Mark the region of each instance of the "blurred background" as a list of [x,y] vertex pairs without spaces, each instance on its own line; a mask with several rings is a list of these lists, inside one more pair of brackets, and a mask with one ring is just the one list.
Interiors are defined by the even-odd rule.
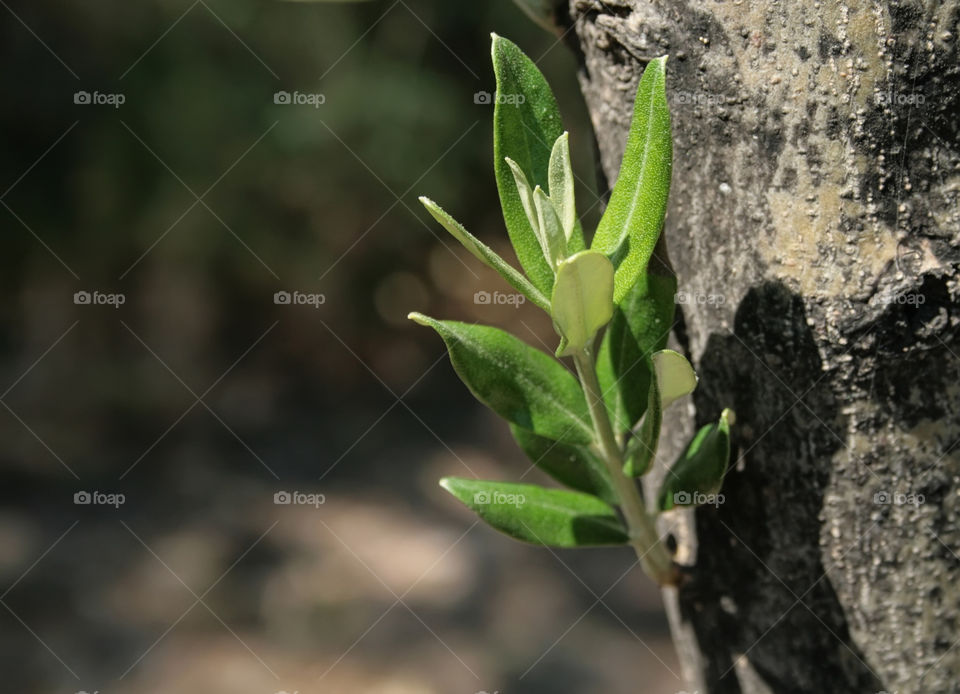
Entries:
[[435,225],[415,199],[427,193],[499,252],[509,256],[492,170],[491,106],[478,93],[494,91],[488,32],[511,37],[538,63],[555,89],[570,132],[585,227],[597,220],[592,138],[571,52],[507,0],[464,4],[422,0],[349,4],[225,0],[71,3],[4,1],[2,31],[4,156],[0,160],[3,301],[0,305],[0,466],[0,669],[8,692],[405,693],[675,692],[682,687],[658,595],[627,549],[558,551],[522,546],[481,525],[435,484],[445,474],[538,482],[501,422],[474,401],[454,374],[436,335],[405,320],[409,310],[503,326],[551,351],[557,339],[534,307],[479,303],[474,294],[508,289]]

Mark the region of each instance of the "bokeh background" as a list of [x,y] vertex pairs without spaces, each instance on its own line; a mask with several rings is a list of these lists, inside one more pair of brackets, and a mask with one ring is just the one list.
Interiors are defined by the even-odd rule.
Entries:
[[[573,144],[581,216],[589,229],[599,216],[589,121],[577,87],[575,58],[559,38],[539,28],[508,0],[464,4],[425,0],[349,4],[224,0],[70,3],[3,0],[1,32],[4,155],[0,160],[3,301],[0,305],[0,495],[0,670],[8,692],[292,693],[675,692],[682,688],[659,598],[626,549],[558,552],[516,544],[481,525],[435,485],[444,473],[544,483],[515,447],[504,425],[475,402],[455,376],[435,335],[406,321],[408,310],[499,325],[548,350],[556,340],[535,307],[475,303],[475,293],[507,289],[447,236],[418,205],[416,195],[429,194],[495,248],[508,255],[492,170],[491,105],[476,102],[476,92],[493,91],[488,32],[509,36],[537,61],[556,90]],[[283,491],[324,496],[320,505],[273,503]],[[275,303],[275,292],[322,296],[319,306]],[[83,492],[124,496],[122,505],[74,503]],[[314,95],[303,104],[274,103],[278,91]],[[77,291],[122,305],[75,303]]]

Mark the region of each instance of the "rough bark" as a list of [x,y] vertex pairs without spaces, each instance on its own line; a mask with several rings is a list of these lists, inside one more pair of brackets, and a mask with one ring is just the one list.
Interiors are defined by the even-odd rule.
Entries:
[[683,292],[703,302],[680,304],[684,326],[677,335],[702,377],[691,412],[672,412],[669,459],[693,425],[714,419],[725,405],[736,409],[735,466],[724,483],[725,504],[674,520],[680,558],[692,564],[692,581],[667,599],[690,690],[706,692],[960,692],[960,526],[960,343],[960,212],[958,2],[721,2],[571,0],[569,44],[582,56],[581,81],[596,132],[603,174],[613,181],[620,162],[636,84],[646,60],[666,52],[675,144],[673,190],[664,237]]

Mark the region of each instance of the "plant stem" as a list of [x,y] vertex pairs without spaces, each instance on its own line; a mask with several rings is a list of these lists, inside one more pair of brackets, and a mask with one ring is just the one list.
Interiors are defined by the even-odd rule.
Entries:
[[630,540],[646,573],[662,585],[674,585],[677,577],[672,560],[666,548],[659,540],[653,519],[647,512],[641,494],[634,481],[623,474],[623,457],[615,436],[603,398],[593,359],[586,349],[573,354],[576,368],[585,393],[594,427],[611,480],[628,528]]

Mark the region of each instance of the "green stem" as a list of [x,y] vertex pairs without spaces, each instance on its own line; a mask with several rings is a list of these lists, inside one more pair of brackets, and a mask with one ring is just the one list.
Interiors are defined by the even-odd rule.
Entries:
[[643,499],[635,482],[624,474],[622,453],[616,439],[603,398],[592,357],[585,349],[573,354],[579,377],[585,393],[594,427],[603,457],[608,468],[613,486],[628,527],[630,543],[634,548],[646,573],[662,585],[672,585],[677,581],[672,560],[666,548],[659,540],[653,518],[647,513]]

